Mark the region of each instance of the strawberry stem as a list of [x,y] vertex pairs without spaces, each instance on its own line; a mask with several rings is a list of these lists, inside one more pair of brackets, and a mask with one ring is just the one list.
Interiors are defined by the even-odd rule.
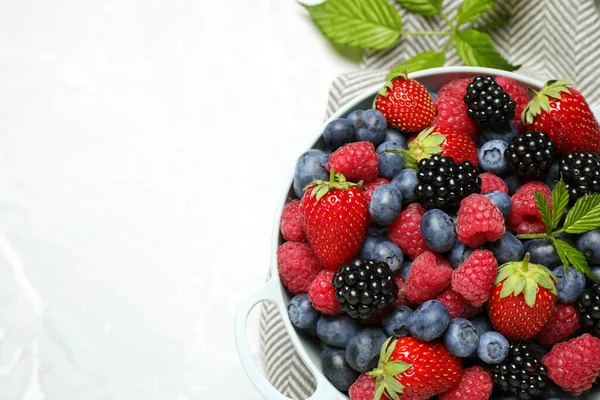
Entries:
[[527,252],[523,260],[521,270],[524,272],[528,272],[528,267],[530,260],[530,254],[531,253]]

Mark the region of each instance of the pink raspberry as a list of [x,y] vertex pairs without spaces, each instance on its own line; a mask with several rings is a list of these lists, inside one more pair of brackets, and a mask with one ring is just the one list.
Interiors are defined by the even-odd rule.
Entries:
[[472,80],[472,78],[462,78],[460,79],[455,79],[446,84],[441,87],[437,93],[438,98],[443,97],[453,98],[459,100],[463,101],[464,97],[466,94],[467,87]]
[[406,305],[408,304],[408,300],[406,294],[406,282],[404,278],[400,275],[395,275],[395,280],[398,287],[399,288],[398,293],[397,301],[391,305],[394,306],[392,307]]
[[506,184],[503,179],[489,172],[486,172],[479,175],[482,182],[481,187],[481,194],[490,193],[494,191],[500,191],[508,194],[508,188]]
[[516,104],[515,115],[512,120],[521,131],[522,127],[520,122],[522,113],[526,106],[530,100],[527,91],[522,87],[515,81],[509,78],[500,76],[495,78],[496,82],[500,85]]
[[452,269],[446,266],[440,264],[436,258],[436,254],[430,251],[426,251],[415,259],[410,270],[406,284],[406,296],[411,303],[420,304],[426,301],[433,299],[445,289],[449,286],[452,275]]
[[364,194],[369,204],[371,201],[372,195],[375,189],[381,185],[384,184],[388,184],[391,182],[390,181],[384,178],[378,177],[364,184],[363,187],[365,190]]
[[580,314],[573,304],[565,304],[556,302],[553,313],[550,318],[550,319],[538,334],[537,333],[536,339],[539,343],[545,346],[550,346],[567,338],[580,328]]
[[334,169],[336,173],[341,173],[350,181],[357,181],[361,180],[368,181],[375,179],[378,174],[378,168],[379,158],[372,142],[361,141],[347,144],[338,149],[330,155],[327,168],[329,170]]
[[404,210],[400,214],[394,222],[388,226],[388,238],[402,250],[403,254],[407,255],[413,260],[428,249],[420,229],[420,224],[422,217],[426,211],[419,203],[412,203]]
[[452,287],[456,292],[460,294],[474,307],[478,307],[484,304],[489,298],[490,294],[496,275],[498,267],[497,261],[491,251],[477,249],[452,273]]
[[451,319],[458,318],[469,318],[475,315],[480,311],[480,307],[475,307],[470,304],[463,296],[452,289],[452,287],[448,287],[446,290],[436,297],[436,299],[444,304],[449,309]]
[[338,315],[342,313],[339,303],[335,296],[335,290],[332,283],[333,278],[336,272],[329,270],[322,270],[317,276],[310,285],[308,292],[309,299],[315,309],[327,315]]
[[281,216],[280,227],[281,232],[285,240],[295,242],[305,242],[307,241],[302,222],[300,211],[300,200],[293,200],[285,205]]
[[464,369],[457,385],[438,396],[440,400],[487,400],[491,396],[493,385],[491,374],[480,366],[476,366]]
[[512,209],[508,217],[509,226],[518,234],[523,234],[544,233],[547,229],[538,210],[534,194],[535,191],[542,193],[547,200],[550,207],[552,207],[551,200],[551,191],[544,183],[537,181],[530,181],[519,188],[515,194],[511,197],[512,205]]
[[468,136],[476,142],[479,134],[479,128],[467,115],[467,107],[465,102],[461,99],[457,99],[450,97],[438,97],[435,102],[437,114],[434,120],[433,125],[445,126],[450,128],[457,132]]
[[[350,400],[373,400],[375,397],[376,389],[375,385],[376,381],[375,377],[368,375],[366,372],[361,374],[357,380],[351,385],[348,392]],[[381,396],[381,400],[385,400],[389,398],[385,394]]]
[[587,333],[566,342],[555,344],[549,353],[544,356],[542,362],[548,369],[548,377],[564,390],[576,396],[591,388],[593,383],[600,375],[600,339]]
[[290,291],[295,294],[308,292],[311,283],[323,268],[310,246],[304,243],[290,242],[285,242],[277,249],[277,260],[279,275],[282,282]]
[[472,194],[462,200],[458,214],[456,232],[459,240],[468,246],[474,248],[478,247],[487,241],[492,242],[501,238],[505,231],[505,225],[503,216],[497,206],[488,198],[480,194]]

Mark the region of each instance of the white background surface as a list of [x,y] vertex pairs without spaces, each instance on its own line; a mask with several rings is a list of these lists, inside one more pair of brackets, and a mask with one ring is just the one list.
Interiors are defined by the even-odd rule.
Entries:
[[320,36],[301,7],[291,0],[190,0],[16,1],[0,0],[0,400],[191,399],[259,398],[241,368],[233,342],[232,319],[237,305],[262,285],[270,259],[270,241],[274,209],[291,168],[320,125],[324,114],[328,85],[337,74],[359,68],[357,59],[340,54]]

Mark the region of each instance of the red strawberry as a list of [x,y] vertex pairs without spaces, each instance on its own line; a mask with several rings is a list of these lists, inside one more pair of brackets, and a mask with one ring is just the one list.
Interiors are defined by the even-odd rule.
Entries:
[[449,353],[441,342],[420,342],[410,336],[398,339],[388,339],[382,347],[379,366],[368,374],[376,377],[376,389],[375,400],[386,398],[405,400],[424,400],[447,391],[459,382],[462,370],[461,361]]
[[362,185],[348,182],[342,174],[335,174],[333,168],[330,172],[330,178],[328,182],[318,180],[310,183],[301,201],[300,210],[305,231],[307,238],[317,257],[325,268],[335,270],[341,265],[352,260],[358,254],[366,235],[369,215],[368,204],[362,189]]
[[465,161],[469,161],[476,167],[479,165],[478,160],[478,154],[475,142],[467,136],[456,132],[451,128],[444,126],[435,125],[422,131],[419,135],[409,142],[408,150],[390,150],[390,152],[401,152],[404,156],[407,162],[407,166],[415,168],[419,160],[430,157],[437,154],[443,156],[447,156],[452,157],[455,162],[459,163]]
[[588,104],[580,92],[570,87],[567,79],[548,81],[542,90],[536,93],[523,112],[522,117],[522,122],[528,130],[545,132],[555,141],[557,150],[561,154],[578,151],[600,153],[600,127],[593,114]]
[[384,114],[389,125],[397,130],[405,132],[418,132],[430,126],[435,116],[435,108],[430,95],[426,88],[418,82],[412,79],[407,78],[405,73],[395,77],[390,81],[386,82],[384,86],[376,97],[374,105],[377,110]]
[[500,267],[488,304],[488,309],[490,320],[495,329],[509,339],[519,341],[529,340],[538,334],[543,327],[549,320],[553,312],[557,294],[555,285],[556,277],[545,266],[529,263],[530,256],[528,252],[522,262],[510,262]]

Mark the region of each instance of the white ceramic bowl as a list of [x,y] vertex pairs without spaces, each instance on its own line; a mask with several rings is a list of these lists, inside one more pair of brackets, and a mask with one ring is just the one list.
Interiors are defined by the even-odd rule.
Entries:
[[[321,348],[317,340],[299,334],[294,328],[287,315],[287,305],[291,297],[280,281],[277,268],[276,250],[283,241],[279,229],[280,216],[287,199],[294,196],[292,187],[293,171],[281,197],[276,213],[273,229],[271,266],[270,264],[271,278],[262,289],[252,296],[238,309],[235,319],[235,329],[236,341],[241,361],[249,377],[260,393],[268,400],[282,400],[287,398],[277,391],[261,373],[257,368],[250,350],[246,334],[246,322],[248,315],[255,305],[263,301],[268,301],[274,304],[282,316],[285,327],[296,350],[315,378],[317,386],[315,392],[309,399],[340,400],[348,400],[347,396],[336,389],[321,372],[321,363],[320,356]],[[523,86],[538,90],[543,86],[543,82],[514,73],[493,69],[470,67],[445,67],[425,70],[410,74],[411,78],[416,79],[431,91],[436,91],[444,84],[454,79],[482,75],[505,76],[513,79]],[[324,148],[322,133],[327,123],[334,119],[343,117],[355,109],[366,109],[371,108],[375,96],[381,87],[380,84],[366,91],[333,114],[321,127],[315,135],[310,148]]]

